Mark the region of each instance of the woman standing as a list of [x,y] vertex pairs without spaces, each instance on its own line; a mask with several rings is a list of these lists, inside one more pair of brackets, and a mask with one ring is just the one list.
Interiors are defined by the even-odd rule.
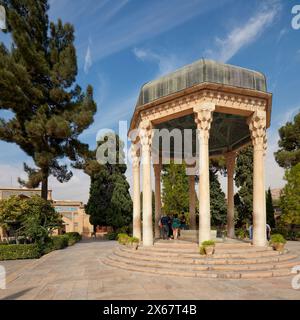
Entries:
[[182,222],[178,219],[178,215],[176,214],[175,213],[174,218],[172,224],[173,234],[174,240],[177,240],[178,238],[178,233],[181,223]]

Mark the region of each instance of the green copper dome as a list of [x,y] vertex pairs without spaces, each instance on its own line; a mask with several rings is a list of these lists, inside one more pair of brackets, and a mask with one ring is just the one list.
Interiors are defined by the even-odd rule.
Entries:
[[266,80],[265,75],[259,72],[231,65],[219,63],[211,60],[202,59],[175,71],[156,80],[147,83],[142,87],[137,106],[143,105],[166,96],[194,86],[203,83],[214,83],[242,88],[255,90],[265,92],[267,91]]

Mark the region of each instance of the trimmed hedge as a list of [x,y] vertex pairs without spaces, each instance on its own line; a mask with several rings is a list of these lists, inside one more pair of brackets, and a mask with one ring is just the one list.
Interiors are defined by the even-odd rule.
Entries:
[[72,246],[73,245],[79,241],[83,240],[82,239],[82,236],[77,232],[70,232],[63,235],[68,239],[68,246]]
[[119,234],[115,232],[111,232],[106,235],[108,236],[106,236],[108,240],[117,240],[118,235]]
[[0,245],[0,260],[6,260],[27,259],[36,259],[40,257],[41,256],[41,252],[40,247],[36,244],[14,244],[12,245]]
[[54,236],[53,235],[45,245],[43,250],[43,254],[46,254],[51,252],[55,250],[60,250],[73,245],[82,239],[81,235],[79,233],[75,232],[71,232],[63,235]]
[[56,236],[52,236],[47,242],[44,246],[43,253],[44,254],[50,253],[51,252],[55,250],[58,250],[66,248],[68,245],[68,238],[64,235],[60,235]]

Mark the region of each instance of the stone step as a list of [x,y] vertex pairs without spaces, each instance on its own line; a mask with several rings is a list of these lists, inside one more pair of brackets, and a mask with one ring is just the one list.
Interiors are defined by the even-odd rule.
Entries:
[[130,271],[135,271],[145,273],[159,274],[163,275],[172,276],[195,277],[204,278],[211,278],[234,279],[244,279],[257,278],[278,277],[287,276],[291,275],[291,268],[267,270],[246,270],[234,271],[202,270],[195,270],[184,268],[183,270],[175,268],[171,269],[158,267],[140,266],[133,264],[131,260],[129,263],[122,261],[116,261],[115,258],[107,257],[103,262],[111,266],[123,269]]
[[227,259],[222,258],[201,256],[200,254],[194,255],[192,257],[182,256],[173,256],[169,257],[164,255],[148,255],[147,252],[143,253],[136,251],[128,250],[121,248],[117,249],[119,250],[115,250],[115,254],[123,257],[137,260],[152,261],[157,261],[162,263],[167,262],[170,260],[175,263],[179,263],[187,265],[193,264],[202,265],[207,264],[211,265],[212,264],[216,265],[225,264],[229,265],[248,264],[271,263],[290,260],[295,259],[298,255],[289,254],[285,254],[267,257],[247,258],[225,258]]
[[284,261],[274,261],[266,263],[264,262],[260,262],[249,264],[242,260],[240,264],[231,264],[226,262],[223,264],[209,263],[215,260],[206,261],[203,263],[198,264],[197,261],[174,260],[168,261],[155,260],[143,259],[137,259],[136,257],[126,256],[120,252],[115,251],[113,256],[119,261],[133,264],[145,267],[155,267],[177,269],[182,269],[191,268],[197,270],[236,270],[234,271],[243,270],[267,270],[288,267],[292,267],[300,263],[298,259],[294,258],[293,260]]
[[[141,254],[146,253],[147,255],[158,256],[158,255],[168,257],[170,258],[179,256],[189,258],[201,257],[198,249],[193,250],[189,249],[189,250],[170,248],[162,248],[152,247],[148,248],[140,247],[136,250],[137,254]],[[214,256],[216,258],[251,258],[271,256],[276,256],[281,254],[276,251],[267,249],[265,250],[260,250],[256,251],[256,249],[248,249],[250,250],[232,251],[224,252],[216,250]],[[122,245],[122,249],[131,251],[132,249]]]

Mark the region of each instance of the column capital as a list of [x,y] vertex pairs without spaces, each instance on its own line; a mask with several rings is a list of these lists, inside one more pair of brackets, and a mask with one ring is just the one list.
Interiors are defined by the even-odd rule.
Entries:
[[193,109],[195,116],[195,121],[197,125],[197,129],[199,130],[199,134],[208,140],[209,136],[209,131],[211,127],[211,123],[213,118],[213,112],[215,109],[215,104],[211,103],[206,103],[194,107]]
[[141,122],[139,128],[139,134],[140,140],[143,150],[147,149],[151,150],[150,149],[152,142],[152,125],[151,121],[147,120],[145,120]]
[[266,150],[266,112],[260,110],[255,112],[254,113],[248,120],[248,123],[251,135],[253,147],[259,149]]
[[140,164],[140,146],[136,143],[132,143],[131,146],[130,151],[131,155],[132,163],[133,168],[139,168]]

